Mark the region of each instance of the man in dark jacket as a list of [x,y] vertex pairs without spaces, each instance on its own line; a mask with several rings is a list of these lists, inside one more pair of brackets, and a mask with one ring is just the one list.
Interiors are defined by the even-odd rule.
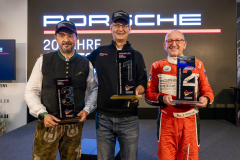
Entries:
[[115,149],[116,137],[119,141],[122,160],[137,160],[138,145],[139,129],[138,112],[137,108],[138,104],[138,100],[111,100],[110,97],[117,94],[118,73],[116,60],[117,54],[117,50],[121,50],[128,49],[134,50],[135,58],[135,62],[134,66],[136,69],[136,90],[137,94],[143,94],[145,91],[147,83],[147,77],[144,60],[141,53],[133,49],[130,44],[127,40],[129,34],[131,30],[131,26],[129,24],[129,14],[123,11],[118,11],[113,13],[110,28],[113,38],[111,44],[105,46],[101,46],[92,52],[88,57],[88,58],[93,64],[96,70],[99,85],[97,105],[96,124],[98,156],[98,160],[114,160],[114,153]]

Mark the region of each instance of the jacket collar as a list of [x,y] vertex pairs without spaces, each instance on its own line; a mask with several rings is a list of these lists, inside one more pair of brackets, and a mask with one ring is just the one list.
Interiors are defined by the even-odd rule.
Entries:
[[[168,56],[167,58],[168,62],[173,64],[177,65],[177,57],[172,57]],[[180,55],[183,56],[185,55]]]
[[[131,45],[129,41],[126,41],[126,44],[124,44],[123,49],[127,49],[131,48]],[[115,47],[116,49],[116,45],[114,40],[111,41],[111,46]]]
[[77,53],[75,49],[75,53],[67,60],[65,55],[63,55],[58,49],[58,55],[61,56],[59,57],[65,61],[71,61],[76,57],[78,53]]

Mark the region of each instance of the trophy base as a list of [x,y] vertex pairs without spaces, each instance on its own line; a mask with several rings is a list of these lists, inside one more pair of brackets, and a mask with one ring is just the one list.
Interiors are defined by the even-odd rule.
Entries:
[[110,99],[141,99],[142,97],[142,95],[137,95],[139,96],[133,95],[112,95],[114,96],[110,97]]
[[59,124],[70,123],[75,122],[79,122],[79,121],[81,117],[74,117],[76,118],[72,118],[62,119],[59,123]]
[[180,105],[178,104],[183,105],[193,105],[200,104],[200,102],[198,101],[193,101],[179,100],[174,100],[172,101],[171,102],[171,103],[176,104]]

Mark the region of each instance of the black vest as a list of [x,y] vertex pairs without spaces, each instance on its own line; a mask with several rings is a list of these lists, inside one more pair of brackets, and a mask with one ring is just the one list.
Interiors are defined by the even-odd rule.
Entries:
[[59,118],[58,113],[58,107],[56,91],[56,85],[55,78],[65,78],[72,77],[72,85],[74,94],[75,112],[76,113],[80,112],[84,107],[85,105],[85,94],[87,83],[86,81],[89,74],[89,60],[84,57],[83,57],[76,53],[68,60],[70,61],[66,61],[64,56],[58,51],[45,54],[43,56],[42,72],[43,76],[41,96],[41,101],[42,103],[46,108],[48,112],[49,113]]

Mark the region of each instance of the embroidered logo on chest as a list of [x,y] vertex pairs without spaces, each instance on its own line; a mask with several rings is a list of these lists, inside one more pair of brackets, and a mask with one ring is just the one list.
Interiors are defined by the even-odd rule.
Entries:
[[106,53],[100,53],[99,56],[108,56],[108,54]]
[[84,74],[84,73],[80,71],[80,72],[76,74],[76,76]]
[[163,68],[164,71],[169,72],[171,70],[171,66],[169,65],[165,65]]

